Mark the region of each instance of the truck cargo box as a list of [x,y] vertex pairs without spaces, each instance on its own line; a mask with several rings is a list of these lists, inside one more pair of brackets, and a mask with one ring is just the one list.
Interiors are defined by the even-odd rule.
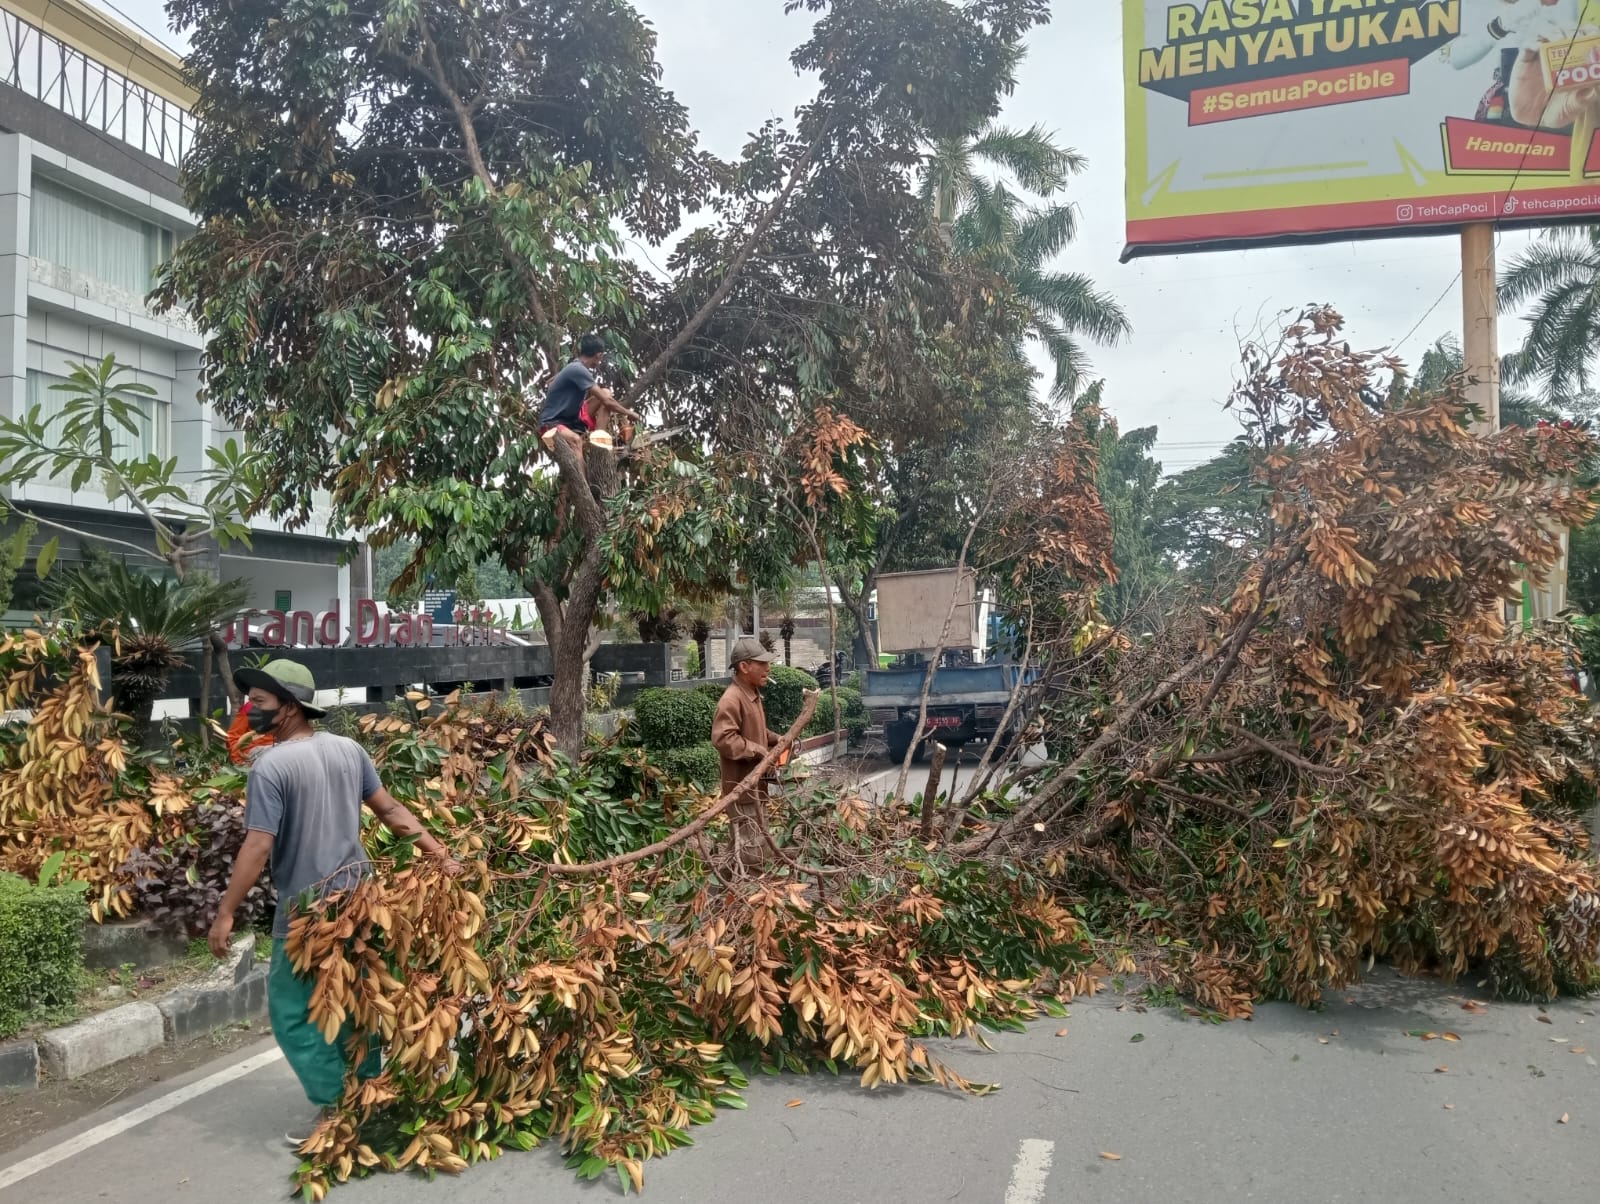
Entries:
[[883,653],[930,652],[940,645],[953,593],[959,588],[959,598],[942,645],[947,649],[980,651],[984,647],[981,604],[973,571],[949,569],[883,574],[876,579],[879,648]]

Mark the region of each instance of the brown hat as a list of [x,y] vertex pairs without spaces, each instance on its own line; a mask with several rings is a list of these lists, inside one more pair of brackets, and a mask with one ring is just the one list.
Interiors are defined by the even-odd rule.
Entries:
[[740,664],[747,661],[753,661],[770,664],[775,660],[774,656],[763,647],[758,639],[753,637],[743,637],[735,641],[729,657],[730,668],[735,668]]

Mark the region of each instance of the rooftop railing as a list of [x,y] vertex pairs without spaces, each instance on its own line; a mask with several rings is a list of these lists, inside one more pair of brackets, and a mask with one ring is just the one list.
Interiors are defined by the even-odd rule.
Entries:
[[184,106],[138,83],[8,11],[0,9],[0,83],[7,84],[106,135],[178,168],[193,144],[196,122]]

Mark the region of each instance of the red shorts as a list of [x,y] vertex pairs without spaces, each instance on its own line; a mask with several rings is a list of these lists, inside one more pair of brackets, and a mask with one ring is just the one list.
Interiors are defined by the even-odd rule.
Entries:
[[565,428],[575,431],[581,435],[590,433],[597,428],[586,399],[581,405],[579,414],[576,421],[564,421],[548,424],[540,428],[539,433],[541,438],[553,430]]

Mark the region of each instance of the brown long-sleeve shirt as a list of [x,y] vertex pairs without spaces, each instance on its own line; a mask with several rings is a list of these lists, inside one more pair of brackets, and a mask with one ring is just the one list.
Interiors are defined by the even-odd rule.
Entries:
[[[735,678],[722,696],[716,710],[712,730],[712,743],[719,753],[721,789],[724,795],[746,777],[781,738],[768,727],[761,694]],[[764,783],[753,797],[759,799],[765,796]]]

